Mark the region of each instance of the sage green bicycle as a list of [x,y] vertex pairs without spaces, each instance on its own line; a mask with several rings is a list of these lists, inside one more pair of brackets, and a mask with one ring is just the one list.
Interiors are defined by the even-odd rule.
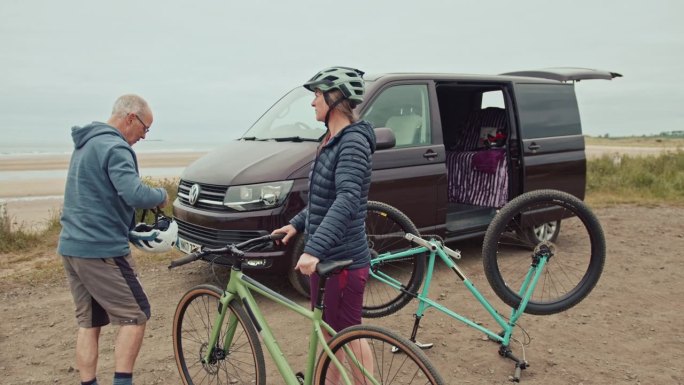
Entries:
[[[369,243],[373,251],[369,282],[364,295],[363,316],[373,318],[387,316],[398,311],[414,299],[419,301],[410,340],[422,348],[431,348],[432,344],[418,343],[416,337],[420,322],[427,309],[433,308],[446,314],[485,334],[490,340],[500,343],[499,354],[515,361],[515,373],[511,379],[519,382],[521,371],[529,365],[524,356],[520,359],[514,355],[510,347],[513,332],[522,313],[541,315],[560,313],[580,303],[594,288],[602,272],[606,254],[604,234],[598,220],[585,203],[570,194],[554,190],[538,190],[523,194],[511,201],[498,212],[486,230],[483,243],[482,258],[486,277],[496,295],[511,308],[509,317],[504,316],[483,296],[457,264],[461,251],[449,249],[438,236],[420,236],[416,227],[409,218],[392,206],[377,202],[369,202],[366,226]],[[494,322],[502,331],[494,331],[449,309],[429,296],[436,260],[440,260],[453,271],[466,288],[491,316]]]
[[[322,385],[345,384],[446,384],[422,352],[406,339],[377,326],[360,325],[347,328],[337,333],[322,319],[325,284],[328,278],[351,264],[351,260],[319,263],[316,270],[320,277],[320,287],[315,307],[310,311],[242,273],[244,252],[265,246],[273,240],[282,238],[282,234],[265,236],[217,249],[206,248],[171,262],[169,269],[201,258],[226,257],[233,259],[229,281],[225,290],[209,285],[199,285],[189,290],[179,301],[173,320],[173,334],[174,356],[184,385],[215,384],[266,384],[265,361],[259,337],[260,335],[283,380],[274,383],[291,385],[312,384]],[[312,326],[308,342],[308,354],[304,372],[295,373],[284,356],[252,293],[257,293],[289,310],[286,315],[297,314],[309,320]],[[401,351],[401,355],[390,354],[392,350]],[[327,342],[324,331],[332,337]]]

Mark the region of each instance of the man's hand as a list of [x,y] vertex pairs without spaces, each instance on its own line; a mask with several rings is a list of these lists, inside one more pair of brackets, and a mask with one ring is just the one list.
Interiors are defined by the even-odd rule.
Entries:
[[275,240],[276,244],[278,244],[282,241],[283,244],[287,244],[290,239],[297,234],[297,230],[290,224],[287,225],[273,231],[271,234],[277,234],[281,233],[286,234],[285,237],[280,240]]
[[295,267],[295,270],[299,270],[302,274],[309,276],[313,274],[316,270],[316,266],[319,262],[319,259],[307,253],[303,253],[300,257]]
[[159,208],[163,208],[168,205],[169,201],[169,197],[168,194],[165,194],[165,198],[163,202],[159,205],[158,206]]

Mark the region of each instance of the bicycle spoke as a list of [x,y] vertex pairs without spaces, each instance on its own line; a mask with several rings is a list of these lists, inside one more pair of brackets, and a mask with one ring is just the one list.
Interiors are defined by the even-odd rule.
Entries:
[[[405,339],[383,329],[368,325],[359,325],[344,330],[333,338],[330,342],[330,347],[339,356],[339,352],[345,352],[343,362],[344,371],[355,384],[368,384],[376,382],[383,385],[402,384],[416,385],[421,384],[442,384],[443,381],[424,355],[414,344]],[[324,380],[315,384],[340,385],[340,376],[335,366],[326,354],[319,361],[316,380]],[[373,376],[373,382],[364,376],[358,366],[354,362],[365,365],[368,373]],[[393,346],[398,348],[398,353],[392,353]]]
[[[416,254],[401,258],[374,264],[373,260],[388,253],[395,253],[410,249],[413,245],[403,237],[408,233],[417,234],[418,230],[409,218],[395,208],[385,204],[371,201],[368,205],[368,215],[366,219],[366,231],[371,252],[371,270],[379,276],[387,277],[407,291],[416,293],[422,282],[425,266],[425,254]],[[380,317],[394,313],[411,301],[411,296],[376,279],[372,278],[368,282],[364,294],[363,313],[364,317]]]
[[[216,346],[210,350],[209,341],[213,324],[217,317],[221,290],[208,286],[201,286],[190,291],[180,302],[174,322],[174,350],[181,374],[187,384],[193,385],[204,384],[262,384],[265,380],[265,371],[263,357],[256,332],[239,304],[229,304],[224,320],[224,324],[220,329]],[[225,342],[228,334],[228,323],[231,318],[237,321],[230,346],[224,351]],[[208,354],[209,362],[203,362],[203,358]]]

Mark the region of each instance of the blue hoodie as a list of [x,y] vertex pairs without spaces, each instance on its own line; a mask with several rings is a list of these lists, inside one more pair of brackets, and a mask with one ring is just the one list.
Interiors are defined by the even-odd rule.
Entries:
[[62,229],[59,237],[58,254],[75,257],[100,258],[122,256],[130,253],[128,234],[134,223],[135,208],[154,208],[166,200],[166,191],[162,188],[152,188],[142,183],[139,175],[136,155],[121,133],[115,128],[104,123],[94,122],[83,127],[72,127],[72,136],[75,146],[71,159],[66,183],[63,212],[61,218]]

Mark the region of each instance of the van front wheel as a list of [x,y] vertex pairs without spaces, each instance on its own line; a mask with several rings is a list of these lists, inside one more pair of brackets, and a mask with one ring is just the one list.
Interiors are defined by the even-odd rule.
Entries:
[[296,240],[290,259],[291,262],[288,269],[288,278],[291,285],[297,292],[307,298],[310,298],[310,278],[307,276],[294,269],[304,249],[304,236],[299,235]]

